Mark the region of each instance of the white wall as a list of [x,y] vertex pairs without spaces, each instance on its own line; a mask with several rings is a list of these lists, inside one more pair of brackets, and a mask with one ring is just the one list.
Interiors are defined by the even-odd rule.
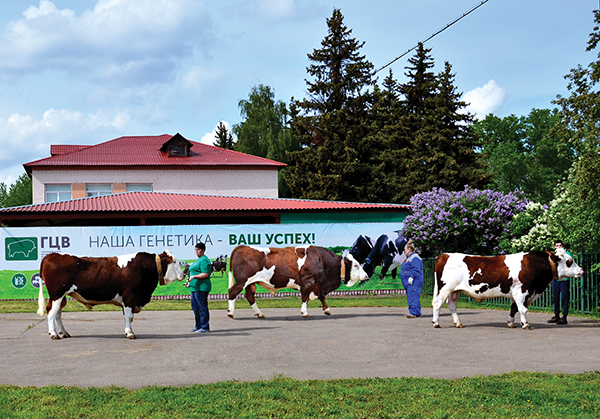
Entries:
[[278,198],[278,170],[205,169],[188,169],[145,170],[33,170],[32,174],[33,192],[33,204],[45,203],[44,184],[103,183],[152,183],[154,192],[163,192],[255,197]]

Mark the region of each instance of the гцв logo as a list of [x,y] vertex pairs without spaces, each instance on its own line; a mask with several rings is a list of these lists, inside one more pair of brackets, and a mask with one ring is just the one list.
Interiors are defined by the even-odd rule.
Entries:
[[8,261],[15,261],[38,260],[38,241],[37,237],[30,237],[8,238],[5,238],[5,259]]

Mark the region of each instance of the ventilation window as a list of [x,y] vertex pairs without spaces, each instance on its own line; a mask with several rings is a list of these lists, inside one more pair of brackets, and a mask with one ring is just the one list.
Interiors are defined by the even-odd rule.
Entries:
[[169,157],[183,156],[187,156],[187,147],[183,145],[170,145],[169,148]]

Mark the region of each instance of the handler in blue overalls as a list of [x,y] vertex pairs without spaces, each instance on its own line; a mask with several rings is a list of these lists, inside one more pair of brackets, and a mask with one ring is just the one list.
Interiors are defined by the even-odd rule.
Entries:
[[423,284],[423,263],[421,258],[416,252],[415,246],[409,241],[405,246],[404,251],[407,258],[401,265],[401,280],[407,295],[409,314],[405,317],[412,318],[421,317],[420,295]]

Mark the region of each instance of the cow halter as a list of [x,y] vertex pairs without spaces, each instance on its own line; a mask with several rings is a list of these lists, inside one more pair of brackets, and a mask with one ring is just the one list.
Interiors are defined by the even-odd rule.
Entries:
[[156,264],[158,273],[158,277],[160,285],[165,285],[164,276],[163,272],[162,271],[162,263],[159,255],[155,255]]

